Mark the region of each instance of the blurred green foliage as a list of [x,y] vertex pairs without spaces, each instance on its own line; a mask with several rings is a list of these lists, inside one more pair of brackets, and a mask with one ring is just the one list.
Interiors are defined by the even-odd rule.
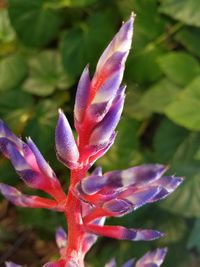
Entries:
[[[168,267],[200,267],[200,98],[200,4],[198,0],[51,0],[0,0],[0,115],[15,133],[23,137],[31,136],[59,175],[63,185],[67,188],[68,174],[63,166],[57,162],[54,153],[54,131],[59,107],[63,108],[72,124],[73,122],[73,106],[77,83],[85,64],[90,63],[91,74],[103,50],[120,26],[122,20],[126,20],[133,10],[137,15],[135,25],[133,48],[128,59],[124,80],[127,84],[127,99],[116,142],[107,154],[98,162],[106,170],[126,168],[133,165],[151,162],[156,162],[171,165],[170,172],[185,177],[185,181],[181,187],[165,201],[145,207],[138,211],[121,219],[107,221],[133,227],[152,227],[166,232],[166,238],[156,242],[138,243],[124,242],[103,238],[96,244],[87,257],[88,266],[102,267],[113,255],[121,263],[132,257],[138,257],[153,247],[169,246],[169,254],[163,266]],[[43,238],[52,239],[55,226],[64,223],[61,215],[41,210],[36,211],[17,209],[19,215],[17,221],[18,225],[23,224],[36,230]],[[2,181],[23,187],[9,164],[0,157],[0,173]]]

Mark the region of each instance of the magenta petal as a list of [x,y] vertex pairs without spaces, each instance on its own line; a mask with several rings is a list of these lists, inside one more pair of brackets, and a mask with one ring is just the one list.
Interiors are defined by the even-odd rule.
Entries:
[[123,77],[124,70],[126,58],[127,58],[128,52],[122,52],[116,51],[118,52],[114,52],[112,56],[110,56],[103,66],[103,71],[109,76],[115,73],[116,72],[118,72],[119,77],[119,81],[121,81]]
[[117,71],[112,76],[107,79],[99,89],[96,94],[92,102],[92,104],[101,103],[107,102],[115,98],[116,94],[118,90],[122,79],[122,75],[121,73]]
[[113,144],[115,140],[117,134],[115,133],[117,132],[113,132],[107,144],[101,145],[102,144],[95,146],[91,146],[95,151],[96,149],[96,153],[92,153],[94,154],[89,158],[90,166],[94,164],[94,162],[105,154]]
[[23,207],[25,207],[30,206],[26,204],[25,199],[28,198],[24,196],[26,195],[24,195],[19,191],[15,188],[11,186],[1,183],[0,184],[0,191],[2,195],[15,205]]
[[77,189],[79,193],[83,194],[90,195],[94,194],[103,188],[105,184],[105,178],[101,176],[93,175],[88,177],[87,177],[81,180],[79,184],[77,185]]
[[107,178],[108,182],[110,182],[110,186],[114,185],[115,187],[115,184],[119,186],[119,185],[124,186],[133,186],[133,185],[137,186],[141,186],[146,185],[160,178],[166,170],[166,168],[164,165],[156,164],[145,164],[147,165],[143,165],[130,168],[126,170],[109,172],[104,174]]
[[134,205],[130,202],[122,199],[113,199],[111,200],[106,202],[102,207],[105,211],[109,213],[110,215],[120,217],[118,216],[122,216],[129,212],[130,212],[134,209]]
[[124,102],[124,96],[117,96],[112,106],[109,111],[104,118],[97,126],[92,133],[89,141],[90,145],[100,145],[107,144],[109,141],[120,119],[123,108]]
[[90,224],[89,224],[85,226],[87,230],[98,235],[101,235],[106,236],[112,238],[123,240],[139,241],[144,240],[148,241],[157,239],[163,236],[163,233],[159,232],[160,231],[151,230],[135,229],[131,228],[129,229],[122,226],[101,226]]
[[[94,244],[97,240],[97,238],[98,238],[96,234],[93,234],[89,233],[85,235],[87,236],[85,237],[83,246],[84,248],[83,250],[85,253],[90,250],[90,249]],[[101,219],[96,219],[95,221],[91,222],[96,225],[103,226],[105,222],[106,218],[104,217],[99,218]]]
[[153,266],[157,267],[161,266],[167,253],[167,248],[160,248],[150,252],[146,253],[139,261],[138,260],[135,267],[155,267]]
[[1,183],[0,184],[0,191],[2,195],[12,203],[15,205],[22,207],[39,208],[43,208],[61,211],[64,209],[60,206],[59,206],[57,202],[53,200],[41,197],[29,195],[22,194],[21,192],[14,187]]
[[127,189],[127,192],[125,191],[120,194],[119,197],[124,198],[128,201],[129,201],[133,204],[134,208],[134,210],[150,202],[154,197],[155,196],[160,192],[160,188],[155,186],[151,186],[153,187],[148,187],[135,192],[131,193],[131,188],[129,194],[129,189]]
[[152,198],[159,192],[159,188],[157,187],[152,187],[136,192],[131,192],[131,189],[118,194],[117,199],[114,193],[113,195],[113,199],[110,200],[106,202],[102,205],[102,208],[112,216],[119,217],[129,213],[133,211],[151,201]]
[[183,181],[184,179],[181,177],[169,176],[165,176],[161,178],[153,183],[155,185],[161,186],[162,187],[166,189],[169,193],[173,192]]
[[62,249],[66,247],[67,245],[67,235],[65,231],[62,227],[60,227],[56,229],[56,242],[59,249]]
[[23,156],[22,155],[15,147],[10,144],[8,144],[7,147],[8,152],[9,156],[10,159],[13,165],[17,172],[18,171],[22,171],[28,169],[30,169],[30,167],[27,163]]
[[[24,156],[13,146],[10,144],[8,144],[7,147],[8,154],[13,166],[20,177],[28,186],[33,188],[40,189],[48,193],[54,197],[55,198],[60,200],[66,197],[64,193],[61,188],[59,181],[56,179],[52,179],[48,177],[43,175],[38,168],[37,163],[33,164],[32,164],[35,160],[34,153],[33,155],[32,151],[28,148],[29,157],[25,152],[26,155]],[[30,166],[28,162],[26,161],[32,162]],[[31,160],[30,157],[34,157]],[[27,144],[26,147],[28,147]],[[35,165],[37,166],[32,166]]]
[[59,113],[59,117],[56,129],[56,151],[58,159],[65,165],[71,169],[75,168],[78,166],[79,152],[70,126],[67,119],[62,111],[60,109]]
[[51,178],[55,178],[55,175],[53,171],[50,167],[48,163],[46,161],[37,147],[31,139],[32,138],[28,138],[27,141],[27,143],[29,147],[34,155],[38,166],[43,174]]
[[98,103],[92,104],[88,107],[87,112],[87,117],[90,122],[95,125],[101,121],[105,116],[109,110],[111,105],[111,102],[101,102],[103,103]]
[[33,170],[37,170],[35,171],[41,172],[40,168],[38,166],[38,162],[37,164],[36,158],[33,152],[30,148],[25,142],[23,145],[22,151],[21,155],[22,154],[28,165],[30,165],[30,168]]
[[99,166],[97,167],[93,170],[92,175],[97,176],[95,175],[99,176],[102,176],[103,175],[102,171],[102,167]]
[[[127,187],[134,186],[138,187],[139,186],[146,185],[153,181],[154,181],[160,178],[166,169],[163,165],[155,164],[156,165],[150,164],[146,164],[148,165],[143,165],[135,167],[122,171],[115,171],[109,172],[104,174],[102,178],[98,176],[94,177],[93,175],[87,177],[81,180],[79,189],[86,194],[90,195],[96,193],[100,190],[104,188],[108,190],[115,189],[121,189],[122,187],[126,188]],[[154,184],[159,186],[161,184],[157,183],[159,184]]]
[[[86,254],[91,248],[95,243],[96,242],[98,238],[96,234],[90,233],[86,233],[84,237],[83,248],[83,253]],[[96,220],[92,222],[97,225],[104,225],[105,221],[105,217],[103,217],[99,219],[96,219]]]
[[117,51],[123,52],[127,52],[130,50],[131,46],[133,31],[133,27],[134,15],[132,15],[130,19],[125,23],[122,25],[120,30],[119,31],[115,36],[108,46],[105,50],[98,62],[97,67],[97,71],[101,71],[100,70],[103,66],[107,60],[111,55]]
[[173,192],[174,192],[179,185],[183,182],[183,178],[181,177],[169,176],[165,176],[152,183],[153,186],[159,186],[161,188],[160,193],[159,191],[157,195],[155,195],[151,201],[152,202],[154,202],[162,199],[165,198]]
[[75,118],[77,121],[81,121],[83,118],[85,110],[87,106],[89,97],[90,89],[90,83],[89,70],[88,66],[86,66],[81,76],[78,86],[76,94],[74,112]]
[[9,157],[11,161],[13,166],[20,177],[28,186],[35,188],[42,188],[44,183],[44,181],[42,177],[41,177],[39,173],[31,169],[31,166],[29,166],[24,158],[15,147],[9,144],[7,147],[8,153],[9,153]]
[[16,135],[15,136],[1,119],[0,121],[0,151],[7,157],[9,157],[7,150],[7,144],[9,144],[9,143],[14,146],[18,149],[21,150],[23,145],[23,143]]

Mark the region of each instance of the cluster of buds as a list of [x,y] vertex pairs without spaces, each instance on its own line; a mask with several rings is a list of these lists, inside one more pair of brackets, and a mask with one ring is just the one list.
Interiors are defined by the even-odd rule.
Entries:
[[[75,127],[78,136],[76,142],[65,114],[60,109],[55,138],[57,158],[71,170],[70,185],[67,195],[63,190],[57,177],[36,146],[29,137],[25,143],[10,131],[2,120],[0,123],[0,151],[11,161],[13,166],[20,177],[28,186],[46,192],[51,198],[26,195],[11,186],[0,183],[0,192],[10,201],[17,206],[50,209],[64,213],[68,224],[68,236],[61,227],[56,231],[56,241],[60,251],[60,259],[55,262],[47,263],[43,267],[83,267],[85,255],[96,241],[99,235],[119,239],[135,241],[144,240],[154,240],[163,236],[161,232],[149,229],[137,229],[118,226],[104,225],[107,217],[121,217],[148,203],[157,201],[166,197],[176,189],[182,183],[182,178],[173,176],[163,176],[166,170],[165,166],[157,164],[149,164],[130,168],[126,170],[117,170],[103,174],[102,169],[98,166],[88,177],[87,172],[94,162],[104,154],[114,142],[116,135],[115,129],[120,119],[125,99],[125,86],[121,86],[126,60],[131,46],[133,31],[134,15],[124,24],[105,50],[98,63],[92,80],[90,79],[88,65],[84,70],[79,82],[77,91],[74,111]],[[166,252],[165,247],[146,254],[138,261],[130,260],[122,267],[159,267],[163,262]],[[105,267],[116,267],[115,260],[111,260]],[[8,261],[6,267],[18,267],[20,266]]]

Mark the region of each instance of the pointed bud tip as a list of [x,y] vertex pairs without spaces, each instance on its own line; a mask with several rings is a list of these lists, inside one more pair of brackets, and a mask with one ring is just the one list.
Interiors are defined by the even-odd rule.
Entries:
[[58,159],[63,163],[70,168],[73,168],[73,164],[77,165],[76,164],[79,157],[79,152],[76,143],[74,139],[73,133],[69,123],[65,115],[62,111],[63,110],[59,109],[59,116],[56,128],[56,133],[55,137],[56,145],[56,151]]
[[58,114],[61,115],[63,115],[63,112],[61,108],[58,109]]
[[164,238],[166,235],[167,234],[162,232],[158,231],[157,230],[158,238]]
[[130,17],[131,20],[134,20],[136,16],[136,12],[135,14],[134,11],[132,11]]
[[32,142],[32,140],[30,136],[26,137],[27,142]]

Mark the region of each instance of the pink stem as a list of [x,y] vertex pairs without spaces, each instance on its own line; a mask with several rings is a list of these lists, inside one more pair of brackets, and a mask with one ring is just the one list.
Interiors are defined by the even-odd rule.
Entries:
[[84,267],[84,256],[85,256],[82,250],[83,248],[83,242],[85,231],[83,227],[83,222],[81,212],[81,201],[72,193],[74,188],[74,187],[78,181],[86,176],[87,170],[86,168],[82,168],[84,169],[79,169],[71,171],[71,181],[68,195],[67,200],[65,214],[67,220],[68,228],[68,243],[65,254],[67,267],[67,266],[71,267],[70,262],[71,261],[75,263],[80,267]]

